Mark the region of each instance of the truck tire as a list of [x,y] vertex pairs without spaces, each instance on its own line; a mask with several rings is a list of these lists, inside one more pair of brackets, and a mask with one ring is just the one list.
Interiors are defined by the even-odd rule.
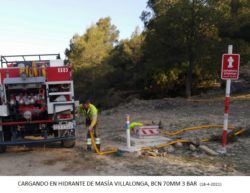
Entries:
[[73,148],[75,145],[75,140],[63,140],[61,143],[62,147],[67,148]]
[[4,153],[6,150],[6,146],[2,146],[4,145],[0,146],[0,153]]
[[[5,152],[7,147],[4,145],[0,145],[0,153],[4,153]],[[2,130],[2,129],[1,127],[0,136],[0,142],[3,142],[4,140],[4,134]]]
[[3,130],[4,141],[10,141],[12,136],[10,127],[6,126],[5,127],[4,125]]

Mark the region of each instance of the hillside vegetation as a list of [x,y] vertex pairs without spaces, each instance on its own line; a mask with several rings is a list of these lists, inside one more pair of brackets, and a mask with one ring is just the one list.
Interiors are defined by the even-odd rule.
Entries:
[[70,45],[65,52],[68,61],[72,66],[74,70],[74,75],[76,95],[80,100],[90,99],[99,106],[105,108],[113,107],[122,102],[126,102],[133,98],[151,99],[158,98],[182,96],[189,97],[221,86],[220,74],[222,53],[227,53],[227,48],[230,43],[234,46],[234,52],[241,54],[241,66],[246,65],[250,59],[250,5],[249,0],[225,0],[221,1],[211,0],[148,0],[147,5],[147,10],[143,11],[140,17],[144,24],[144,30],[136,28],[129,39],[119,39],[119,31],[115,25],[113,25],[109,17],[99,19],[96,23],[91,26],[82,34],[75,34],[70,41]]

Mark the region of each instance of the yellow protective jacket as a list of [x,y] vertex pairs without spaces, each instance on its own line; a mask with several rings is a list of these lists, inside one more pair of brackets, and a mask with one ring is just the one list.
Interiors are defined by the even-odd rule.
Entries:
[[83,115],[87,118],[92,119],[94,115],[95,116],[96,116],[98,112],[97,108],[92,104],[89,104],[89,105],[88,109],[84,109],[82,103],[79,107],[79,112],[82,113],[83,113]]
[[79,113],[83,113],[83,114],[86,118],[91,120],[90,128],[91,127],[93,128],[95,125],[97,121],[97,115],[98,111],[96,107],[92,104],[89,104],[89,107],[86,109],[84,109],[82,103],[79,107]]

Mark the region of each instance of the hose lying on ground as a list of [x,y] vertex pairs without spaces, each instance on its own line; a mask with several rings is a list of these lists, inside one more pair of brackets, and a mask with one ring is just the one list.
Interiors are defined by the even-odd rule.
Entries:
[[[152,147],[145,147],[140,150],[152,150],[154,148],[162,148],[167,146],[172,145],[179,142],[182,143],[192,143],[192,141],[191,140],[179,139],[177,140],[171,141],[167,143],[162,144]],[[209,128],[215,128],[222,127],[219,125],[208,125],[204,126],[199,126],[187,128],[182,129],[175,132],[171,133],[171,136],[173,136],[181,133],[184,132],[192,130],[202,129]],[[239,135],[245,131],[247,130],[244,128],[237,129],[233,128],[229,128],[231,129],[233,133],[229,134],[231,135],[227,137],[234,137],[238,135]],[[208,142],[211,140],[208,138],[204,139],[199,140],[202,142]]]
[[[145,147],[140,150],[152,150],[154,148],[158,148],[156,149],[160,148],[167,147],[167,146],[175,144],[179,142],[180,143],[192,143],[192,142],[191,140],[180,139],[172,141],[171,141],[167,143],[162,144],[152,147]],[[208,139],[202,139],[201,142],[207,142],[210,140]]]
[[[194,130],[205,129],[212,128],[216,129],[217,128],[223,128],[223,125],[200,125],[202,126],[198,126],[181,129],[173,132],[163,131],[161,131],[161,134],[165,134],[169,136],[174,136],[182,133],[187,131]],[[230,130],[234,130],[236,128],[229,128]]]
[[[223,128],[223,126],[221,125],[204,125],[202,126],[196,126],[194,127],[186,128],[173,132],[162,131],[161,133],[171,136],[174,136],[187,131],[202,129],[215,128]],[[97,148],[94,137],[92,130],[90,133],[92,144],[95,150],[98,155],[102,155],[114,153],[118,151],[118,149],[117,148],[113,148],[112,150],[106,152],[102,152]],[[161,144],[153,147],[156,148],[162,148],[167,146],[172,145],[179,142],[182,143],[189,143],[193,142],[191,140],[179,139],[177,140],[171,141],[167,143]],[[247,130],[243,128],[237,130],[234,128],[228,128],[231,130],[236,132],[233,133],[233,136],[235,136],[239,135],[243,132]],[[151,147],[143,147],[145,148],[141,148],[141,150],[150,150],[153,148]],[[201,142],[207,142],[211,139],[202,139]]]
[[91,141],[92,141],[92,145],[94,148],[97,154],[100,155],[109,154],[114,153],[118,151],[117,148],[115,148],[112,150],[105,152],[101,152],[97,147],[95,141],[94,136],[92,131],[90,131]]
[[244,128],[242,128],[240,129],[234,133],[234,137],[235,136],[239,135],[245,131],[247,130]]
[[[167,146],[172,145],[179,142],[182,143],[186,143],[191,141],[189,140],[179,140],[181,139],[177,140],[171,141],[170,142],[162,144],[155,146],[153,147],[156,148],[162,148]],[[150,150],[153,148],[151,147],[145,147],[140,150]]]

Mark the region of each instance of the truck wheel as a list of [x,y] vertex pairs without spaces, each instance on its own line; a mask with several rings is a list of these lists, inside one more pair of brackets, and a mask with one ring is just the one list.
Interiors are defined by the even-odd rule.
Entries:
[[4,153],[6,150],[6,146],[0,146],[0,153]]
[[12,136],[10,127],[6,127],[8,126],[4,127],[3,126],[3,131],[4,141],[10,141]]
[[63,140],[61,144],[63,146],[61,147],[68,148],[73,148],[75,145],[75,140]]

